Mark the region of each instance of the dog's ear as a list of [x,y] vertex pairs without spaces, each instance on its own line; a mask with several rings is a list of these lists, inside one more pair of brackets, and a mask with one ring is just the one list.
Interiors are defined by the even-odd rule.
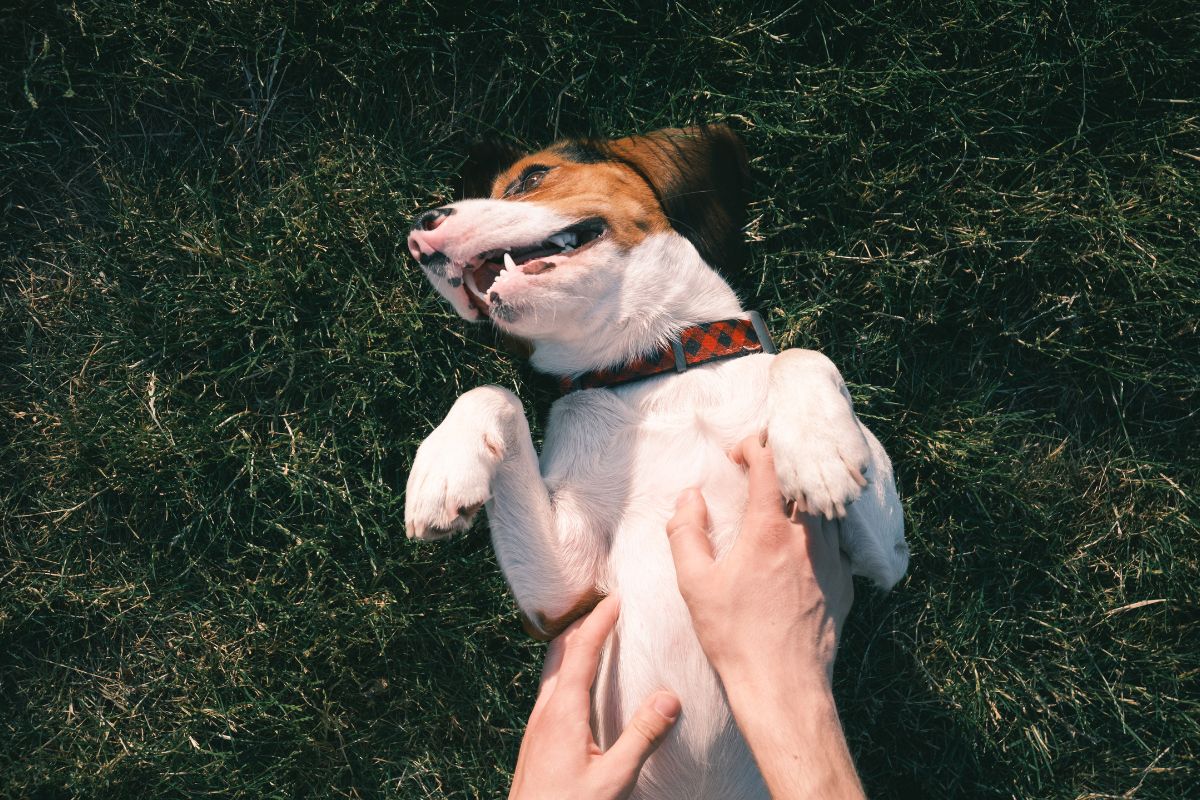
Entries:
[[490,197],[492,184],[497,176],[518,160],[522,155],[520,150],[513,145],[495,140],[486,140],[475,143],[469,150],[461,171],[456,193],[455,200]]
[[614,140],[607,144],[610,150],[642,175],[656,192],[672,227],[689,240],[708,264],[729,270],[738,270],[745,260],[744,226],[746,213],[746,197],[750,182],[750,171],[745,150],[738,136],[725,124],[661,130],[644,135]]

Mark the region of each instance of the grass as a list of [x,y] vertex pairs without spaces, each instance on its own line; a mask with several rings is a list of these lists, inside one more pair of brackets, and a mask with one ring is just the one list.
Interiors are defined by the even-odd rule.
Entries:
[[531,146],[571,134],[616,135],[698,120],[734,119],[759,175],[751,221],[752,269],[730,278],[786,345],[820,348],[837,362],[898,468],[914,556],[909,577],[886,598],[860,592],[835,679],[850,745],[872,797],[1181,798],[1193,794],[1200,763],[1200,545],[1197,529],[1200,356],[1200,15],[1187,2],[1041,2],[660,4],[636,14],[618,5],[350,3],[78,0],[0,9],[5,102],[0,111],[0,464],[0,795],[15,797],[498,797],[505,791],[539,670],[540,647],[524,640],[482,531],[444,545],[415,547],[401,536],[404,480],[412,452],[461,391],[488,381],[517,388],[539,421],[553,396],[547,383],[446,311],[405,256],[401,238],[414,211],[447,197],[464,147],[488,134]]

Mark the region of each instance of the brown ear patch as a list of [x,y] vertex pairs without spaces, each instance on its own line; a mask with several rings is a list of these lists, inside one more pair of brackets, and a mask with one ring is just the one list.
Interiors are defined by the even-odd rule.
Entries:
[[493,140],[479,141],[470,148],[460,174],[455,200],[489,197],[494,179],[522,157],[521,151],[513,145]]
[[[645,135],[617,139],[599,146],[640,174],[654,190],[672,227],[691,242],[710,265],[733,270],[740,268],[745,260],[745,246],[742,228],[745,223],[746,195],[750,180],[748,160],[744,148],[736,134],[728,126],[716,125],[661,130]],[[599,147],[588,142],[586,147]]]

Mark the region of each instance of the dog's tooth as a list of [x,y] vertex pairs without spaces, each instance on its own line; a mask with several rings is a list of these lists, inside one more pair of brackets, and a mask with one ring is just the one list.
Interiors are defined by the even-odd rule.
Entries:
[[516,269],[516,265],[510,253],[506,251],[503,256],[503,261],[505,269]]
[[562,246],[562,253],[569,253],[571,252],[576,248],[571,244],[566,244]]

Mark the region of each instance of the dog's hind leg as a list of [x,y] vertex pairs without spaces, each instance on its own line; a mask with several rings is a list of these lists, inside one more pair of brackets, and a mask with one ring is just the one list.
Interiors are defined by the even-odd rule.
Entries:
[[866,474],[868,482],[859,498],[847,507],[847,513],[840,530],[840,545],[849,557],[853,574],[866,576],[882,589],[889,589],[902,578],[908,566],[909,549],[904,537],[904,524],[903,511],[896,488],[890,460],[877,438],[860,423],[860,427],[870,451],[869,465]]
[[549,639],[600,599],[595,587],[597,558],[589,557],[587,540],[594,540],[585,517],[553,499],[541,474],[522,405],[513,393],[499,387],[485,385],[461,395],[443,421],[419,447],[406,488],[406,528],[410,538],[437,539],[468,528],[478,509],[486,504],[495,552],[532,635]]

